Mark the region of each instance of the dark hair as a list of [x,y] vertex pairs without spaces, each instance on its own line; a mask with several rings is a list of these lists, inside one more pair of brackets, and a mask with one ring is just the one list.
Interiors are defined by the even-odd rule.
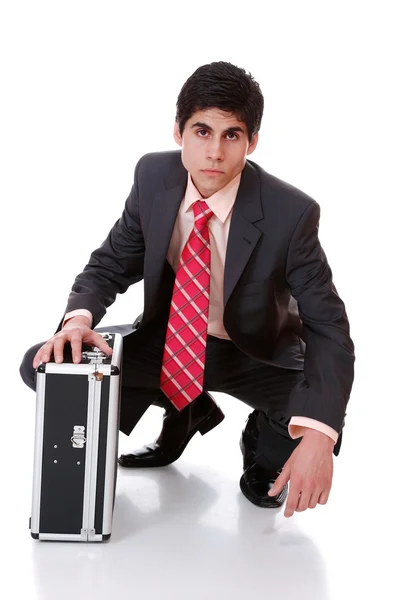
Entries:
[[179,126],[179,131],[182,136],[186,122],[196,111],[214,107],[235,114],[238,120],[245,123],[248,131],[249,141],[259,131],[263,114],[264,102],[263,96],[259,86],[250,73],[228,62],[218,61],[199,67],[184,84],[179,94],[177,102],[176,122]]

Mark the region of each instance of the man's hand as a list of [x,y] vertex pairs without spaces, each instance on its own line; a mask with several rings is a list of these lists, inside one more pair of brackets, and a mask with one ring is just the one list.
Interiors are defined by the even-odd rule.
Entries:
[[62,330],[56,334],[38,350],[33,361],[33,367],[37,368],[40,363],[48,363],[53,352],[56,363],[62,363],[64,358],[63,354],[65,343],[70,342],[71,346],[73,362],[78,364],[81,360],[82,344],[95,346],[108,355],[112,354],[112,350],[100,334],[94,331],[88,326],[89,320],[84,316],[77,316],[68,320]]
[[291,517],[295,511],[300,512],[304,511],[308,508],[315,508],[317,504],[327,504],[332,483],[333,471],[333,454],[334,441],[328,436],[323,433],[313,429],[307,428],[302,440],[290,456],[269,494],[271,497],[279,494],[290,479],[289,493],[284,514],[285,517]]

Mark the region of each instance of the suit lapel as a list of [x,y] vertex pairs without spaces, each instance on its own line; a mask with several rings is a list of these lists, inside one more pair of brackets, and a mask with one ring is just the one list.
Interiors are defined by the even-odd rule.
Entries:
[[173,169],[171,174],[165,181],[166,189],[155,196],[153,203],[150,225],[148,236],[146,243],[145,266],[145,272],[146,276],[154,277],[155,280],[160,279],[163,271],[171,237],[181,202],[184,196],[187,184],[187,172],[183,165],[179,154],[179,161]]
[[243,170],[240,184],[235,202],[233,207],[230,227],[227,245],[224,276],[224,309],[254,249],[261,234],[260,230],[252,224],[264,217],[261,202],[261,193],[259,177],[255,168],[248,162]]

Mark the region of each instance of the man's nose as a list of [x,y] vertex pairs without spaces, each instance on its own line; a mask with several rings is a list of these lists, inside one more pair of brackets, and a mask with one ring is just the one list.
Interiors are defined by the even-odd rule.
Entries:
[[217,138],[213,138],[215,139],[210,140],[207,148],[208,158],[210,160],[216,160],[221,161],[223,158],[223,152],[222,141]]

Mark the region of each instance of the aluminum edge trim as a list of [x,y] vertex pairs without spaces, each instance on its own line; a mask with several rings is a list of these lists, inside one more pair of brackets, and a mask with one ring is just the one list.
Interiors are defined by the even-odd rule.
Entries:
[[33,479],[32,496],[31,523],[31,533],[39,534],[40,518],[41,487],[42,473],[43,438],[44,424],[45,387],[46,381],[46,373],[37,373],[36,396],[35,434],[34,449]]

